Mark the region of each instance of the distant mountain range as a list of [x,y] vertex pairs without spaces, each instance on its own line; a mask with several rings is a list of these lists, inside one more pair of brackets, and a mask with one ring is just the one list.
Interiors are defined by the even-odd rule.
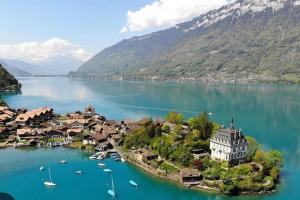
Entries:
[[55,57],[50,57],[41,61],[34,63],[25,62],[20,60],[2,59],[0,57],[0,64],[1,64],[13,75],[18,77],[27,76],[37,76],[58,75],[66,75],[71,71],[73,71],[77,69],[83,62],[71,56],[53,56]]
[[191,80],[214,81],[275,81],[279,80],[300,81],[300,0],[239,0],[200,16],[188,22],[180,24],[172,28],[142,36],[124,40],[102,51],[85,63],[75,72],[70,73],[71,77],[114,79],[143,79],[166,80]]

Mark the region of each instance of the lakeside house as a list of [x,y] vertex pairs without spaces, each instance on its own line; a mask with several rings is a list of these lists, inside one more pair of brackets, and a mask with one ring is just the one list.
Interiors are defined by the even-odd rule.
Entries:
[[0,125],[4,125],[8,122],[12,120],[16,115],[15,111],[6,106],[0,106]]
[[156,154],[155,154],[149,150],[144,148],[142,148],[135,151],[135,152],[137,155],[137,159],[142,162],[145,161],[147,162],[153,160],[158,159],[158,155]]
[[193,169],[183,168],[185,169],[181,169],[179,174],[180,182],[185,185],[189,186],[193,185],[197,185],[200,184],[201,179],[201,175],[199,171],[197,169]]
[[244,162],[247,155],[248,145],[248,143],[245,137],[240,130],[235,129],[233,125],[233,120],[230,128],[224,128],[217,130],[217,132],[215,136],[210,139],[211,158],[215,160],[226,161],[230,163],[240,163]]
[[48,107],[44,107],[37,109],[25,112],[26,113],[19,114],[15,120],[20,126],[35,126],[39,125],[44,122],[53,118],[54,116],[53,109]]
[[92,144],[94,145],[106,142],[107,141],[107,137],[99,132],[95,132],[84,136],[83,143],[84,144]]

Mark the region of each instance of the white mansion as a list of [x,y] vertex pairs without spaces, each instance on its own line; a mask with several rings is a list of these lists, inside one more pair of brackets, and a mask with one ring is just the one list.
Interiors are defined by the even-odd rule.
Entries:
[[234,129],[233,124],[232,122],[231,128],[223,129],[219,129],[216,134],[216,135],[211,138],[210,142],[211,158],[217,160],[222,160],[231,162],[240,163],[244,161],[247,154],[248,144],[246,139],[242,133],[241,134],[241,130]]

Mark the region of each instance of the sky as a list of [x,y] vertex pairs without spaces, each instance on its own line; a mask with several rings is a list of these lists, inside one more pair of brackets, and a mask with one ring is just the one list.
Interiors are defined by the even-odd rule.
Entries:
[[112,45],[124,39],[148,33],[173,26],[177,24],[194,18],[212,9],[217,8],[227,3],[227,0],[25,0],[0,0],[0,58],[11,59],[18,59],[29,62],[38,62],[49,57],[59,55],[63,56],[70,55],[84,62],[103,49]]

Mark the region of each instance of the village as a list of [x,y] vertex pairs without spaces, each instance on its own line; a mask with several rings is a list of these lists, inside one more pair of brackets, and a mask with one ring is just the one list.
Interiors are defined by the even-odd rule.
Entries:
[[[240,130],[234,128],[233,119],[229,128],[221,127],[214,128],[211,122],[205,121],[208,136],[200,132],[201,128],[197,128],[198,123],[180,121],[145,118],[138,121],[128,120],[119,121],[106,119],[103,115],[96,113],[95,109],[89,105],[82,111],[78,111],[61,115],[55,113],[53,108],[43,107],[34,110],[20,109],[15,110],[6,106],[0,107],[0,147],[13,147],[17,148],[30,146],[52,148],[62,146],[90,151],[92,155],[88,158],[101,160],[110,157],[109,153],[117,154],[116,161],[125,160],[156,176],[172,181],[179,182],[184,186],[213,191],[217,192],[232,193],[236,192],[239,183],[232,180],[250,180],[260,184],[256,189],[240,188],[238,192],[253,193],[266,193],[274,190],[275,184],[278,179],[280,166],[273,166],[265,172],[266,167],[250,158],[256,155],[249,155],[249,143]],[[178,148],[177,154],[173,153],[165,153],[163,149],[172,149],[174,153]],[[275,175],[270,174],[270,169],[278,169]],[[199,119],[205,118],[206,115],[200,115]],[[173,113],[174,117],[178,119],[178,115]],[[174,141],[169,144],[171,137]]]

